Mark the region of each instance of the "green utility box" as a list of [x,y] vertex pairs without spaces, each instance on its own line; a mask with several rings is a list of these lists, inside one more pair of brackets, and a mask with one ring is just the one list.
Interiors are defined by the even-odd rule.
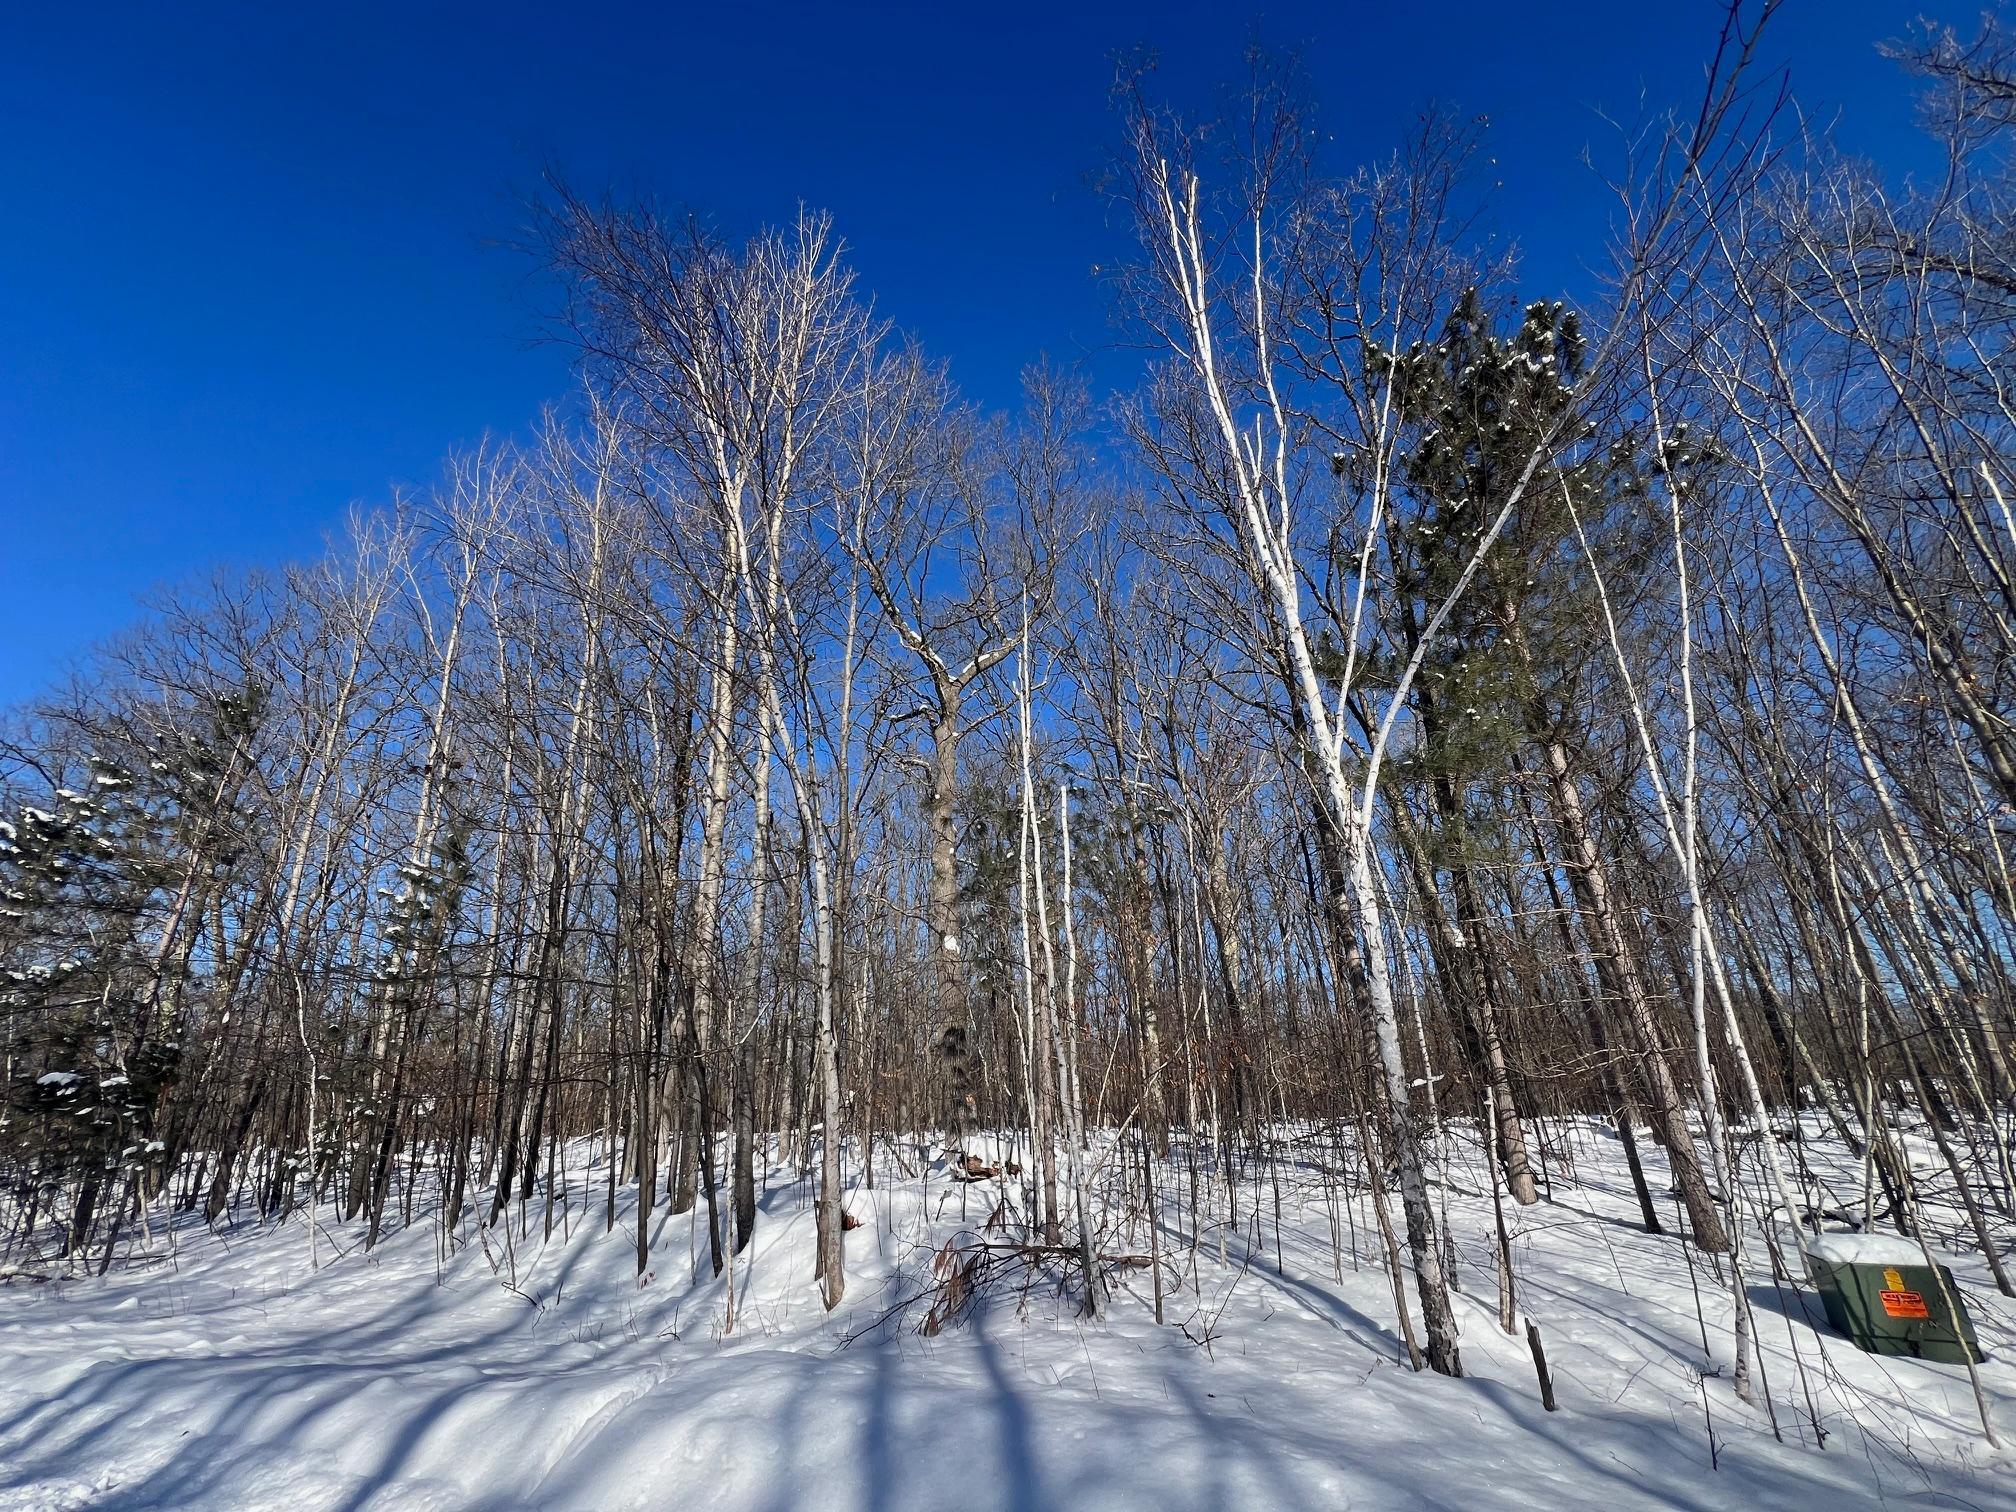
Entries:
[[1984,1359],[1953,1276],[1944,1266],[1930,1267],[1916,1242],[1891,1235],[1827,1234],[1807,1241],[1809,1267],[1830,1323],[1864,1351],[1961,1364],[1969,1353],[1977,1361]]

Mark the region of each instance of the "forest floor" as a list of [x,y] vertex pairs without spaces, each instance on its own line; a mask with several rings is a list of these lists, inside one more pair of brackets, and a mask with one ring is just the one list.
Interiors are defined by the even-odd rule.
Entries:
[[[1492,1204],[1472,1125],[1452,1136],[1446,1201],[1458,1258],[1464,1380],[1411,1373],[1403,1360],[1369,1201],[1332,1180],[1330,1145],[1304,1132],[1231,1189],[1200,1169],[1204,1223],[1190,1224],[1192,1165],[1181,1151],[1161,1170],[1166,1324],[1155,1324],[1147,1269],[1118,1270],[1105,1320],[1077,1317],[1077,1275],[1061,1262],[1010,1265],[934,1337],[920,1334],[940,1245],[978,1235],[1003,1188],[953,1183],[909,1146],[879,1148],[876,1186],[852,1179],[845,1302],[829,1316],[812,1281],[811,1184],[790,1164],[769,1166],[753,1250],[736,1269],[737,1325],[724,1335],[727,1279],[711,1275],[696,1215],[654,1215],[652,1274],[635,1271],[634,1189],[618,1189],[609,1229],[605,1168],[581,1145],[550,1240],[536,1201],[526,1231],[476,1230],[451,1251],[423,1211],[366,1255],[359,1226],[322,1225],[312,1269],[307,1222],[154,1225],[150,1252],[98,1279],[27,1266],[0,1283],[0,1508],[320,1508],[1039,1509],[1762,1507],[2016,1507],[2016,1455],[1986,1447],[1963,1367],[1864,1355],[1826,1327],[1811,1289],[1774,1284],[1760,1233],[1750,1233],[1746,1263],[1772,1412],[1739,1404],[1730,1389],[1730,1291],[1672,1238],[1644,1234],[1615,1136],[1593,1119],[1546,1127],[1554,1197],[1508,1214],[1521,1311],[1542,1325],[1560,1410],[1543,1411],[1527,1341],[1498,1329]],[[1978,1257],[1948,1256],[1990,1358],[1980,1371],[2002,1442],[2016,1442],[2016,1306],[1993,1291]],[[1852,1161],[1813,1148],[1813,1164],[1852,1203]],[[1145,1247],[1145,1230],[1115,1215],[1104,1233],[1108,1253]]]

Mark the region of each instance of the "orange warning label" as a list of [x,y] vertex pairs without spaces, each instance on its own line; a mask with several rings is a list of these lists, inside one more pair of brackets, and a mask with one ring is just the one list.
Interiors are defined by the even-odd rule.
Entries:
[[1886,1290],[1879,1293],[1880,1300],[1887,1315],[1894,1318],[1927,1320],[1930,1316],[1923,1294],[1918,1292],[1897,1290]]

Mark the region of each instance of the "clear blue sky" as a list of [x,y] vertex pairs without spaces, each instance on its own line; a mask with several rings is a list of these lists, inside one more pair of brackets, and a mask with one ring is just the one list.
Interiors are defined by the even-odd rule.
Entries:
[[[1382,155],[1431,97],[1489,116],[1502,180],[1495,217],[1524,246],[1531,292],[1574,291],[1604,210],[1577,155],[1605,135],[1594,107],[1632,116],[1640,98],[1692,102],[1717,16],[1708,0],[1562,3],[1092,3],[1056,6],[858,5],[352,6],[9,5],[0,21],[0,703],[32,694],[86,646],[134,619],[138,595],[220,564],[274,563],[313,555],[347,505],[429,477],[442,452],[485,431],[513,431],[568,384],[565,353],[533,343],[541,297],[523,260],[502,249],[547,161],[585,188],[640,189],[700,209],[737,232],[806,202],[832,209],[883,312],[917,333],[978,399],[1010,403],[1021,366],[1044,350],[1122,377],[1093,263],[1113,256],[1119,231],[1085,183],[1112,137],[1106,99],[1115,49],[1154,45],[1172,95],[1206,108],[1250,37],[1304,48],[1339,163]],[[1872,46],[1907,25],[1912,5],[1790,0],[1771,46],[1808,106],[1842,106],[1850,145],[1892,157],[1909,131],[1909,89]],[[1975,5],[1930,6],[1964,24]]]

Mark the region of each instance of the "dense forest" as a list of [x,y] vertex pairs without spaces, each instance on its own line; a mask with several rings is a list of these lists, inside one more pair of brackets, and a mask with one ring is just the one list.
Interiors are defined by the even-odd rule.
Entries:
[[[1616,134],[1599,172],[1615,208],[1583,298],[1523,286],[1515,244],[1491,233],[1481,124],[1431,112],[1392,160],[1344,171],[1325,161],[1301,70],[1257,53],[1221,117],[1179,117],[1144,67],[1122,71],[1103,193],[1137,237],[1127,265],[1099,267],[1140,381],[1105,396],[1065,364],[1032,365],[1017,413],[982,413],[856,283],[837,221],[807,210],[745,240],[684,211],[553,182],[529,209],[525,245],[563,294],[549,328],[578,354],[579,389],[524,433],[450,456],[433,489],[354,514],[322,561],[183,588],[0,730],[0,1219],[8,1258],[106,1271],[169,1220],[366,1226],[364,1244],[430,1222],[445,1249],[550,1228],[584,1139],[607,1153],[604,1206],[695,1213],[711,1271],[735,1274],[772,1146],[814,1175],[823,1303],[844,1290],[843,1160],[983,1186],[1017,1262],[1050,1264],[1092,1314],[1168,1212],[1215,1204],[1260,1227],[1291,1158],[1373,1198],[1398,1332],[1415,1367],[1462,1375],[1445,1226],[1451,1147],[1483,1148],[1502,1214],[1576,1182],[1561,1120],[1598,1116],[1622,1143],[1643,1227],[1733,1305],[1733,1391],[1752,1398],[1749,1278],[1797,1273],[1801,1225],[1839,1224],[1976,1249],[2003,1295],[2016,1208],[2016,178],[2016,40],[1924,30],[1891,50],[1917,83],[1940,171],[1913,181],[1838,152],[1760,59],[1769,2],[1728,12],[1698,102]],[[1803,1145],[1816,1126],[1851,1150],[1859,1180],[1822,1190]],[[947,1261],[931,1328],[999,1266]],[[1497,1259],[1509,1331],[1513,1253]]]

